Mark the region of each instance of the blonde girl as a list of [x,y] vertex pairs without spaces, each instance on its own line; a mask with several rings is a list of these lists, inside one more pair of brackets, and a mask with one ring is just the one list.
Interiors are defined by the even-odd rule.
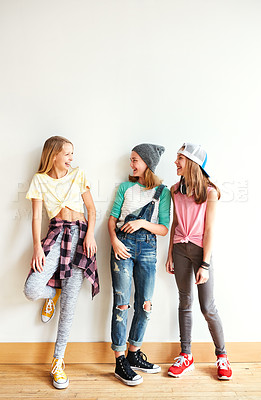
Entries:
[[[60,315],[57,336],[51,370],[54,388],[63,389],[69,386],[69,380],[64,371],[65,366],[63,359],[73,319],[77,298],[85,276],[92,283],[92,295],[95,296],[99,291],[99,286],[95,254],[97,249],[94,233],[96,211],[84,171],[78,167],[73,169],[71,165],[73,158],[73,144],[68,140],[60,136],[52,136],[44,143],[39,168],[33,178],[26,198],[32,200],[32,220],[33,252],[31,263],[31,270],[25,284],[24,291],[27,298],[31,300],[46,299],[44,305],[41,318],[44,323],[49,322],[54,316],[57,301],[60,295]],[[41,242],[42,207],[44,203],[50,222],[47,235]],[[88,224],[84,215],[84,203],[88,213]]]

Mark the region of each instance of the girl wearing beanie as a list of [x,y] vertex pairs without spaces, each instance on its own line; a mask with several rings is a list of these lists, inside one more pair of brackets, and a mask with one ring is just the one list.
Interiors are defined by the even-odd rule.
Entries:
[[200,146],[185,142],[178,152],[175,163],[177,167],[177,175],[181,177],[180,181],[171,188],[174,212],[171,230],[168,257],[166,264],[167,273],[174,274],[179,292],[179,322],[181,346],[181,353],[175,360],[174,364],[169,368],[168,375],[178,377],[195,368],[191,351],[191,344],[193,285],[193,273],[195,276],[201,310],[207,322],[215,347],[215,353],[217,357],[218,378],[222,380],[228,380],[232,378],[232,371],[226,354],[222,324],[215,305],[213,295],[213,269],[211,256],[212,246],[213,229],[216,205],[220,197],[220,190],[210,181],[205,169],[207,157],[206,153]]
[[[114,299],[112,315],[112,348],[115,352],[116,362],[115,376],[127,385],[133,386],[142,383],[143,378],[133,371],[136,370],[151,373],[158,373],[161,369],[158,365],[150,363],[140,349],[151,311],[156,269],[156,235],[165,236],[168,232],[169,223],[170,193],[154,173],[161,156],[165,149],[161,146],[150,144],[139,144],[132,149],[130,166],[133,172],[128,181],[120,184],[116,196],[109,219],[108,227],[112,245],[111,258],[111,269]],[[134,313],[128,338],[129,345],[128,354],[125,358],[128,313],[131,290],[132,277],[134,281],[135,292],[134,297]]]

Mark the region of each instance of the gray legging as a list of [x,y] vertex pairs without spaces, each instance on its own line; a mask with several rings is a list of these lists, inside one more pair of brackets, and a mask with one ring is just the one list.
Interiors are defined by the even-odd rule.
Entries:
[[[73,266],[73,273],[71,277],[62,280],[62,289],[60,299],[60,313],[57,337],[55,345],[54,358],[64,358],[64,355],[72,324],[78,295],[81,288],[84,277],[83,269]],[[48,281],[52,277],[58,266],[60,254],[60,248],[63,231],[62,230],[51,250],[47,256],[43,272],[33,272],[26,281],[24,289],[24,293],[29,300],[37,300],[41,298],[53,298],[56,293],[55,289],[47,285]],[[73,259],[79,236],[79,227],[76,225],[71,227],[72,242],[71,253],[71,260]]]
[[[182,243],[174,244],[173,251],[174,268],[175,276],[179,292],[179,319],[181,346],[182,353],[191,354],[191,341],[192,319],[193,285],[195,286],[193,277],[197,272],[202,262],[203,256],[203,249],[189,241],[188,243]],[[209,279],[206,283],[197,285],[199,301],[201,310],[208,324],[208,327],[214,343],[216,355],[222,354],[226,354],[222,324],[215,305],[213,294],[213,270],[212,261],[209,270]]]

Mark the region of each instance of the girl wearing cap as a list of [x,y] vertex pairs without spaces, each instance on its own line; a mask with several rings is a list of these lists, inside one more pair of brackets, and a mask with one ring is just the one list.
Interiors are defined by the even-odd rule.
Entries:
[[[150,144],[141,144],[134,147],[131,152],[130,163],[133,173],[128,182],[120,183],[109,219],[108,226],[112,246],[111,257],[111,269],[114,299],[111,330],[112,338],[112,348],[115,353],[116,361],[115,376],[127,385],[133,386],[142,383],[143,378],[133,371],[137,370],[149,373],[160,373],[160,367],[147,361],[147,357],[140,350],[151,311],[156,269],[156,235],[166,236],[169,225],[170,191],[160,182],[162,182],[154,173],[161,156],[165,149],[161,146]],[[135,292],[134,297],[134,313],[128,338],[129,345],[128,354],[125,358],[128,311],[131,291],[132,277],[134,281]]]
[[215,353],[217,357],[218,378],[224,380],[232,379],[232,371],[226,353],[222,324],[215,305],[213,295],[213,270],[211,254],[212,250],[213,229],[216,206],[220,196],[220,190],[209,180],[209,176],[205,170],[207,154],[200,146],[185,142],[178,152],[175,163],[177,167],[177,175],[181,177],[180,181],[171,188],[174,214],[171,230],[168,257],[166,264],[167,273],[174,274],[179,292],[179,322],[181,346],[181,352],[175,363],[168,370],[169,376],[180,377],[186,372],[194,369],[194,364],[191,352],[191,333],[192,327],[193,273],[195,276],[201,310],[207,322],[215,347]]
[[[56,303],[61,294],[60,315],[51,371],[54,387],[58,389],[65,389],[69,384],[69,380],[64,371],[65,366],[63,360],[73,318],[78,295],[85,277],[92,283],[92,295],[95,296],[99,291],[99,284],[96,263],[96,242],[94,236],[94,230],[96,215],[95,208],[84,171],[78,167],[72,169],[71,164],[73,157],[73,145],[69,140],[59,136],[51,136],[44,144],[38,171],[34,176],[27,194],[26,198],[32,200],[32,208],[33,212],[32,227],[34,250],[31,265],[31,270],[24,287],[24,293],[29,300],[46,299],[42,311],[42,321],[46,323],[50,321],[54,315]],[[41,241],[42,208],[43,202],[50,219],[49,229],[46,238]],[[83,202],[88,210],[88,225],[84,216]]]

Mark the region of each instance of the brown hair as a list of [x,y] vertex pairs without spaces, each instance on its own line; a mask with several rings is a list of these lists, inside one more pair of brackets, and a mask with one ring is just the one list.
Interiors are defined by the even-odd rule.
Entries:
[[[191,160],[186,157],[185,177],[184,175],[186,190],[187,197],[194,196],[195,203],[199,204],[204,203],[207,199],[207,187],[213,187],[217,191],[218,201],[221,196],[219,188],[213,183],[210,180],[200,166],[195,162]],[[173,193],[177,194],[180,188],[181,180],[180,181],[177,190]]]
[[[157,186],[159,186],[162,182],[162,180],[156,175],[147,167],[144,174],[145,187],[147,190],[152,189]],[[133,182],[137,182],[139,178],[140,177],[136,177],[129,175],[129,181]]]
[[49,173],[53,166],[54,157],[61,151],[64,144],[67,143],[71,144],[73,147],[73,144],[67,139],[61,136],[52,136],[45,141],[42,152],[40,162],[37,173]]

